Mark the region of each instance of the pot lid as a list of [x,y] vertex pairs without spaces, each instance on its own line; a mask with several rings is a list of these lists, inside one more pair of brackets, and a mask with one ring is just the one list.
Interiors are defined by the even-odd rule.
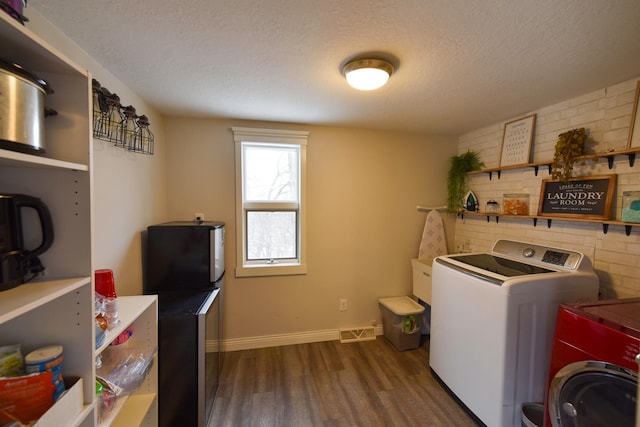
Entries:
[[0,68],[21,78],[25,79],[41,88],[46,94],[52,94],[53,91],[45,80],[38,77],[34,74],[26,70],[18,64],[0,58]]

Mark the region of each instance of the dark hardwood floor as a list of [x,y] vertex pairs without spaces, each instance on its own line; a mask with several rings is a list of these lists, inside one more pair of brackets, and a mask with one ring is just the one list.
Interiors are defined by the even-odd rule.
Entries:
[[431,374],[428,365],[429,341],[423,337],[423,344],[419,349],[399,352],[381,335],[374,341],[343,343],[333,341],[229,352],[224,355],[224,364],[220,384],[214,404],[213,421],[209,427],[232,426],[401,426],[476,426],[475,422],[447,393]]

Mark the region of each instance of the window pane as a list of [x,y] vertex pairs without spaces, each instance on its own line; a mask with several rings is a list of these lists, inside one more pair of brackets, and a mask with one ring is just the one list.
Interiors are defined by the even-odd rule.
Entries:
[[243,143],[244,201],[297,201],[299,197],[298,179],[299,171],[299,146],[268,145],[251,143]]
[[296,245],[297,239],[296,233],[297,211],[247,211],[247,260],[292,259],[297,258],[297,249]]

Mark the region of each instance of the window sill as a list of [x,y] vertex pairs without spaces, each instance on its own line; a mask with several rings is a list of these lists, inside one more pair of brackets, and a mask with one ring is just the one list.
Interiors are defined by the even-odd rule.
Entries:
[[235,277],[250,277],[273,276],[296,275],[302,275],[307,273],[307,268],[306,264],[282,264],[278,265],[273,265],[267,266],[261,265],[236,267],[235,272]]

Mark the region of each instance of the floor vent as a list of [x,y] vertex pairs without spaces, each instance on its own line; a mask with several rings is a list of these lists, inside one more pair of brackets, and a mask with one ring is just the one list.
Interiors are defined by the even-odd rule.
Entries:
[[376,339],[375,330],[373,326],[365,327],[344,329],[340,329],[340,343],[346,343],[360,341],[367,341]]

